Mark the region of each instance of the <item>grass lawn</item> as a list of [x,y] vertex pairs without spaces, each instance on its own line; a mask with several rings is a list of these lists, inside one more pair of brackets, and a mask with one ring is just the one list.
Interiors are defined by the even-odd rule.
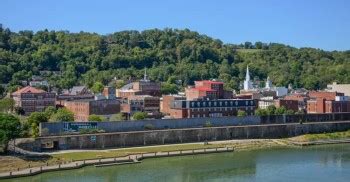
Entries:
[[137,148],[131,148],[116,150],[99,151],[75,152],[70,153],[54,154],[52,156],[57,159],[65,161],[78,160],[84,160],[88,159],[103,158],[118,157],[125,156],[131,154],[143,153],[162,152],[181,150],[187,150],[198,149],[211,148],[222,147],[225,145],[221,144],[210,144],[206,145],[202,144],[180,144],[182,145],[162,146],[147,147]]
[[291,140],[294,140],[302,142],[314,141],[321,140],[328,140],[333,139],[331,140],[342,139],[350,139],[350,130],[346,130],[348,131],[338,132],[329,133],[313,134],[307,134],[291,138]]

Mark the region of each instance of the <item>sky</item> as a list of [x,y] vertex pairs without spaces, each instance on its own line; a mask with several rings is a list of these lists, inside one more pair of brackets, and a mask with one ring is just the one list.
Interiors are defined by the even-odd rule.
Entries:
[[156,28],[161,29],[166,28],[189,29],[221,40],[225,43],[239,44],[248,41],[253,42],[260,41],[268,43],[273,42],[286,44],[296,47],[313,47],[330,51],[335,50],[350,50],[350,0],[94,0],[0,0],[0,22],[3,26],[13,31],[28,30],[36,31],[45,29],[52,30],[67,30],[71,32],[85,31],[106,34],[126,30],[143,30]]

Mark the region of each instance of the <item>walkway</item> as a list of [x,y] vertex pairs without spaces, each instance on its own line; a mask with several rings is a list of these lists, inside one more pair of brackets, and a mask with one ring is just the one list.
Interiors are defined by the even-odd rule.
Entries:
[[226,147],[224,148],[217,148],[203,149],[189,150],[177,151],[165,152],[145,153],[125,156],[125,157],[108,158],[102,159],[97,159],[78,161],[62,164],[49,166],[45,166],[29,168],[21,170],[8,172],[4,173],[0,173],[0,179],[3,179],[19,177],[30,176],[38,174],[45,172],[70,169],[75,169],[90,165],[97,165],[101,166],[103,164],[114,164],[112,165],[138,163],[142,160],[146,158],[168,157],[173,156],[193,155],[200,154],[227,152],[234,151],[234,149]]

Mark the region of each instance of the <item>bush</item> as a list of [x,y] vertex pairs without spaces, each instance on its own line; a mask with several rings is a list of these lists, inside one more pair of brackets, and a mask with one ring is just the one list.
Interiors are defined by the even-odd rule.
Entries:
[[94,115],[90,115],[88,118],[89,121],[94,121],[101,122],[106,120],[106,118],[105,117],[93,114]]
[[146,124],[144,127],[145,130],[154,130],[155,129],[154,125],[150,124]]
[[74,113],[73,113],[70,111],[64,108],[60,108],[62,109],[58,109],[56,113],[52,115],[50,120],[55,121],[63,122],[67,122],[74,121]]
[[237,115],[238,117],[242,117],[246,116],[246,112],[242,110],[238,110]]
[[143,112],[135,112],[132,117],[134,121],[135,120],[142,120],[146,118],[147,117],[147,113]]

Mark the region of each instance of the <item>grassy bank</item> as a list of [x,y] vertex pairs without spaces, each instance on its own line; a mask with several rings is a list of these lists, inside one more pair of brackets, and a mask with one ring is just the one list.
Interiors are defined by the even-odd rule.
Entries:
[[323,140],[333,140],[346,139],[350,139],[350,130],[346,130],[348,131],[338,132],[329,133],[315,134],[307,134],[291,138],[290,139],[290,140],[300,142],[309,142]]

